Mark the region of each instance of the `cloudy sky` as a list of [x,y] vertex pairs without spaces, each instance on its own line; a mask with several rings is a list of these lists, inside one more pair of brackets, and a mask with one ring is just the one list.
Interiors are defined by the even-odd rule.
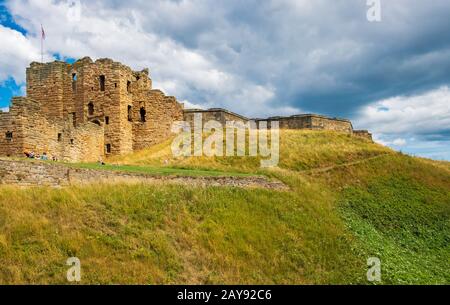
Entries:
[[155,86],[191,106],[208,107],[223,107],[250,117],[304,113],[316,113],[353,119],[355,128],[372,130],[377,141],[408,153],[438,159],[450,159],[450,0],[381,0],[381,22],[368,22],[367,11],[371,8],[365,0],[159,0],[58,1],[44,0],[0,0],[0,108],[7,108],[11,95],[24,95],[25,68],[32,61],[40,61],[40,28],[42,23],[46,33],[44,60],[49,61],[57,59],[71,61],[86,56],[93,58],[109,57],[127,64],[138,70],[148,66]]

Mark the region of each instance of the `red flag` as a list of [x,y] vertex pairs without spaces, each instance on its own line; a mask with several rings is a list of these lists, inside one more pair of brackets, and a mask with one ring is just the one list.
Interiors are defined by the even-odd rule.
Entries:
[[46,37],[45,35],[45,32],[43,27],[41,23],[41,37],[44,41]]

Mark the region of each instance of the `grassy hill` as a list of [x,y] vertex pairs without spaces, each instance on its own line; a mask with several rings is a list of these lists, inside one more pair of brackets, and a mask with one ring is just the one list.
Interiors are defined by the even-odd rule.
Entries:
[[163,173],[180,171],[197,174],[260,174],[279,179],[291,187],[289,191],[276,191],[222,187],[195,188],[187,186],[131,184],[75,186],[59,189],[0,186],[0,283],[66,283],[66,258],[76,255],[81,261],[83,283],[146,283],[150,284],[183,283],[299,284],[326,283],[366,283],[367,257],[380,257],[382,265],[382,284],[409,283],[450,283],[448,264],[450,257],[450,164],[409,157],[368,141],[333,132],[283,131],[281,135],[280,163],[277,169],[259,169],[259,158],[239,157],[173,159],[170,150],[170,141],[136,153],[112,159],[108,163],[125,164],[133,170],[157,169]]

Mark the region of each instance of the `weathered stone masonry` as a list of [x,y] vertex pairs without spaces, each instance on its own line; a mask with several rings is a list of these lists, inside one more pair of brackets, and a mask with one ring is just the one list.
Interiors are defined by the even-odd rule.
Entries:
[[171,122],[183,120],[183,107],[174,97],[170,97],[158,90],[153,90],[148,69],[134,71],[122,64],[108,59],[100,59],[94,62],[90,58],[86,57],[71,64],[59,61],[44,64],[33,62],[27,70],[27,98],[13,98],[9,113],[0,113],[0,155],[21,156],[26,150],[41,154],[45,152],[50,156],[54,155],[59,159],[69,161],[96,161],[105,156],[128,153],[161,142],[169,137]]
[[[195,113],[203,114],[203,123],[210,120],[216,120],[225,125],[226,121],[249,122],[248,118],[221,108],[213,108],[208,110],[194,109],[183,110],[183,105],[177,102],[176,97],[166,96],[161,90],[153,89],[148,69],[134,71],[127,66],[109,59],[99,59],[94,62],[88,56],[70,64],[59,61],[44,64],[35,62],[31,63],[26,72],[27,80],[27,97],[13,97],[9,112],[4,113],[0,112],[0,156],[23,156],[24,152],[47,153],[48,157],[56,156],[59,160],[92,162],[102,159],[106,156],[123,154],[148,147],[163,141],[171,136],[172,122],[184,120],[192,123]],[[263,121],[267,121],[269,129],[271,121],[279,121],[280,128],[293,129],[322,129],[349,133],[363,138],[372,139],[371,134],[364,130],[353,130],[352,123],[348,120],[328,117],[312,114],[305,114],[286,117],[273,117],[266,119],[255,119],[258,126]]]
[[243,177],[221,176],[176,176],[174,175],[166,176],[120,171],[73,168],[69,166],[56,163],[49,163],[37,161],[32,161],[26,162],[0,159],[0,184],[28,186],[47,186],[58,187],[76,184],[109,183],[121,182],[130,183],[148,183],[177,184],[193,186],[224,186],[239,187],[264,188],[283,191],[289,189],[286,185],[279,181],[260,176],[247,176]]
[[184,119],[192,125],[193,123],[195,114],[201,114],[202,118],[203,124],[210,120],[219,121],[224,127],[227,120],[228,121],[234,121],[246,123],[251,120],[255,121],[257,127],[259,128],[261,122],[266,122],[267,127],[270,128],[272,121],[278,121],[280,129],[296,129],[319,130],[330,130],[352,134],[352,135],[372,140],[372,135],[366,130],[354,130],[350,120],[338,118],[332,118],[315,114],[304,114],[285,117],[280,116],[263,119],[250,119],[224,109],[216,108],[206,110],[198,109],[188,109],[184,110]]

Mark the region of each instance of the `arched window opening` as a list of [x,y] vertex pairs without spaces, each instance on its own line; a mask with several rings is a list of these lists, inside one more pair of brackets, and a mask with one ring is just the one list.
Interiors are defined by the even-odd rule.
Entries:
[[130,93],[131,91],[131,81],[127,81],[127,92]]
[[90,102],[88,105],[88,115],[93,115],[94,113],[94,106],[93,102]]
[[140,121],[142,122],[146,122],[146,111],[144,107],[141,107],[140,110]]

